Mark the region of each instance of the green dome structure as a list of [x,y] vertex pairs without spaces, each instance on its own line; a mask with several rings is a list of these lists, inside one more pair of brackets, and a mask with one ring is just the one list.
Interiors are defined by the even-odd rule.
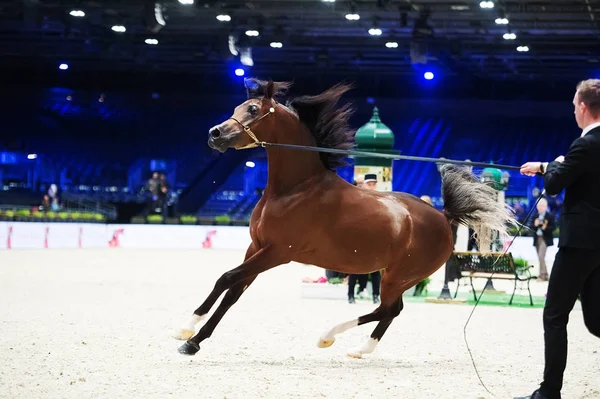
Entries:
[[503,173],[500,169],[489,167],[482,170],[481,177],[483,181],[492,182],[495,189],[499,191],[505,191],[507,187],[510,176],[507,171]]
[[[355,137],[356,149],[360,151],[396,154],[399,152],[392,148],[395,141],[395,137],[393,131],[381,121],[379,114],[378,108],[374,107],[371,119],[364,125],[358,129]],[[393,161],[387,159],[360,157],[355,159],[355,165],[385,166],[390,167]]]

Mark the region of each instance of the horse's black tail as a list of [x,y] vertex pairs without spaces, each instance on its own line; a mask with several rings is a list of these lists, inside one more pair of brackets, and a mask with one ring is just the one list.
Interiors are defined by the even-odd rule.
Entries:
[[501,237],[506,236],[508,226],[517,224],[514,214],[505,204],[501,204],[497,199],[497,191],[488,184],[480,181],[476,176],[464,168],[451,165],[443,165],[440,169],[442,184],[442,195],[444,202],[444,212],[449,222],[467,225],[474,229],[480,251],[484,252],[490,247],[493,231],[498,231]]

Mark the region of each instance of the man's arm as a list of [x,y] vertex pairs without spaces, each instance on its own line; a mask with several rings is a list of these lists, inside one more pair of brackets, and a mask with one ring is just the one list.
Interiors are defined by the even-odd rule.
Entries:
[[584,171],[588,163],[589,155],[589,143],[583,139],[577,139],[573,144],[566,155],[563,162],[553,161],[548,164],[544,174],[544,187],[548,195],[555,195],[571,185]]

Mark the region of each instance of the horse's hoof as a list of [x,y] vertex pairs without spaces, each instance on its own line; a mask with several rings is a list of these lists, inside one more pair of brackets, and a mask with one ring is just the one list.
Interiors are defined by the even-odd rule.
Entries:
[[173,334],[173,338],[180,340],[186,341],[191,338],[194,334],[194,330],[180,329]]
[[327,348],[331,346],[332,346],[335,341],[335,339],[329,340],[321,338],[318,343],[317,346],[320,348]]
[[198,352],[200,348],[199,345],[192,341],[187,341],[178,349],[179,353],[186,355],[194,355]]
[[348,356],[352,358],[360,359],[362,358],[362,354],[361,351],[357,350],[351,350],[347,353],[347,357]]

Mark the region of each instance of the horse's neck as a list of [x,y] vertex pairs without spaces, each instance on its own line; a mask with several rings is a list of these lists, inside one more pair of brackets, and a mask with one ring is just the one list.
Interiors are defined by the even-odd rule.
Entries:
[[[327,171],[322,163],[318,152],[274,147],[267,148],[268,162],[268,178],[266,190],[269,194],[280,195],[285,194],[293,190],[306,181]],[[298,145],[315,146],[316,142],[311,134],[305,127],[301,126],[280,142],[284,143]],[[289,130],[286,134],[290,134]]]

